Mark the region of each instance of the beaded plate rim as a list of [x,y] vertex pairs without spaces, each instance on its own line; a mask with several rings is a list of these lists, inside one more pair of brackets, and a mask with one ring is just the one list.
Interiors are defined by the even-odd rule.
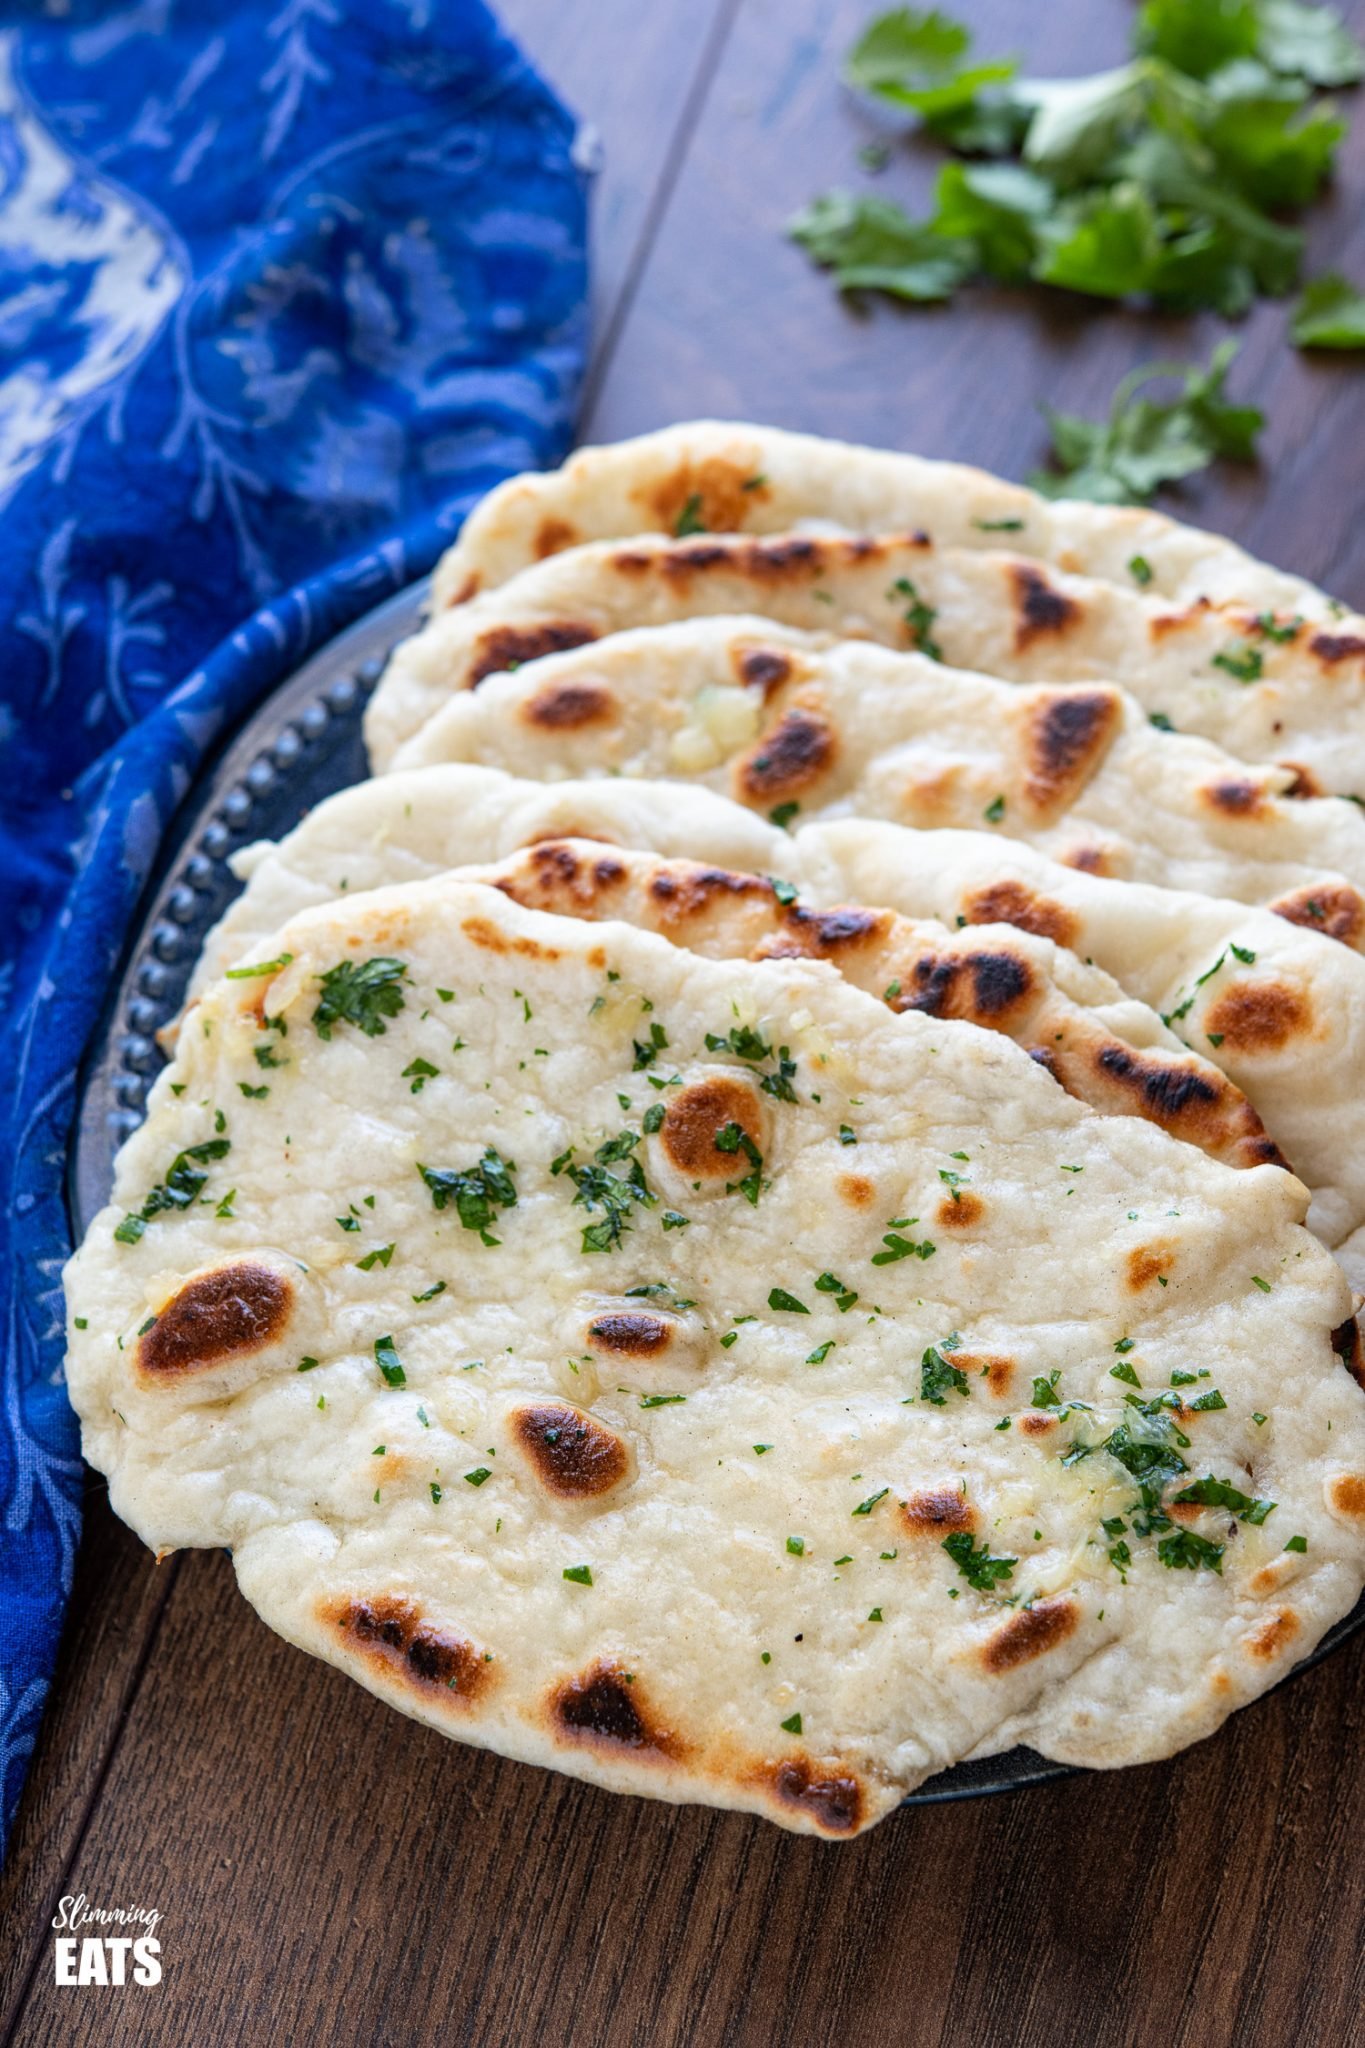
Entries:
[[[147,1091],[164,1061],[154,1034],[177,1013],[205,936],[242,886],[228,863],[255,839],[280,837],[311,805],[364,778],[368,771],[361,738],[361,716],[394,644],[417,626],[427,603],[429,578],[400,590],[327,643],[251,712],[209,755],[176,814],[144,896],[79,1077],[77,1109],[67,1161],[67,1203],[75,1242],[108,1198],[117,1149],[143,1119]],[[990,1795],[1088,1774],[1022,1747],[948,1767],[907,1796],[904,1805],[921,1806]],[[1365,1624],[1364,1597],[1279,1684],[1314,1667]]]

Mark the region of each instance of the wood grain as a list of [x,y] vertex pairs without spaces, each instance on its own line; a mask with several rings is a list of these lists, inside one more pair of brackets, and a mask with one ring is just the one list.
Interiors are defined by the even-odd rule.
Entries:
[[[1237,1717],[1219,1737],[1165,1766],[1069,1780],[1009,1798],[906,1811],[847,1847],[805,1842],[746,1818],[622,1799],[445,1743],[269,1635],[236,1594],[226,1558],[203,1554],[155,1568],[94,1493],[60,1667],[0,1896],[0,2039],[9,2044],[459,2043],[621,2048],[815,2048],[874,2039],[914,2048],[1270,2048],[1364,2044],[1365,1638]],[[864,181],[855,151],[875,128],[837,83],[837,62],[872,0],[504,1],[503,19],[604,139],[607,160],[596,201],[597,394],[585,430],[602,438],[705,412],[742,415],[978,460],[1022,476],[1042,453],[1038,398],[1098,413],[1122,370],[1152,354],[1206,351],[1221,324],[1157,320],[1038,294],[970,291],[950,310],[847,309],[781,234],[785,219],[820,188]],[[1180,508],[1365,602],[1357,366],[1302,358],[1285,345],[1283,307],[1263,307],[1246,324],[1236,382],[1271,413],[1264,468],[1203,479]],[[154,1993],[66,1991],[52,1981],[51,1909],[62,1891],[160,1908],[167,1977]],[[1030,68],[1073,73],[1123,55],[1127,0],[1055,0],[1046,11],[973,0],[964,5],[987,52],[1027,45]],[[1336,197],[1314,217],[1314,265],[1365,273],[1365,104]],[[939,159],[909,148],[874,189],[922,198]]]

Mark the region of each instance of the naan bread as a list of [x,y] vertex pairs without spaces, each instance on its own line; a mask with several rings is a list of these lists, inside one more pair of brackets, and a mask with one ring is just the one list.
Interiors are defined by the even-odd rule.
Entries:
[[[1264,1690],[1351,1608],[1365,1578],[1365,1401],[1331,1348],[1349,1298],[1338,1269],[1300,1226],[1304,1191],[1278,1167],[1232,1172],[1147,1124],[1091,1114],[1001,1035],[883,1006],[816,963],[714,961],[619,923],[587,924],[526,911],[495,891],[446,877],[307,912],[270,939],[270,962],[205,994],[118,1165],[114,1198],[67,1269],[71,1391],[115,1508],[152,1547],[227,1546],[244,1592],[271,1626],[441,1732],[623,1790],[744,1807],[813,1833],[851,1835],[943,1765],[1026,1741],[1051,1758],[1107,1766],[1167,1755]],[[970,1230],[946,1214],[970,1190]]]
[[1356,1286],[1365,1287],[1365,1124],[1365,962],[1362,956],[1265,911],[1194,894],[1108,880],[1064,867],[1024,846],[970,833],[921,833],[869,821],[812,826],[799,835],[799,871],[815,902],[850,898],[952,923],[1012,923],[1049,936],[1107,970],[1124,989],[1159,1013],[1188,1045],[1206,1051],[1248,1096],[1313,1194],[1309,1226],[1337,1252]]
[[[717,800],[697,806],[698,830],[689,837],[712,850],[708,863],[670,859],[602,843],[645,836],[643,813],[630,803],[593,803],[598,790],[567,787],[545,814],[577,805],[592,838],[547,837],[521,785],[479,788],[479,771],[437,770],[370,784],[330,799],[276,848],[262,850],[246,890],[212,936],[194,982],[195,995],[297,911],[323,899],[324,875],[337,873],[338,846],[349,874],[363,845],[365,888],[455,868],[531,907],[576,917],[623,920],[714,957],[823,959],[895,1010],[954,1017],[1012,1037],[1069,1093],[1107,1114],[1142,1116],[1233,1166],[1284,1161],[1255,1111],[1215,1065],[1186,1049],[1148,1008],[1127,998],[1111,977],[1048,941],[1010,928],[967,932],[849,905],[818,913],[797,904],[791,883],[737,867],[724,847],[723,825],[734,810]],[[490,842],[527,851],[497,865],[472,864]],[[687,792],[668,829],[677,832],[691,806]],[[746,843],[742,818],[730,851]],[[465,774],[473,776],[469,803],[463,797]]]
[[923,828],[990,828],[1088,871],[1261,904],[1359,948],[1365,944],[1365,814],[1342,799],[1290,797],[1294,775],[1276,766],[1249,768],[1203,739],[1157,731],[1132,696],[1110,684],[1020,687],[863,642],[827,642],[757,619],[714,618],[632,631],[495,676],[451,698],[394,757],[397,769],[445,760],[487,764],[525,776],[671,776],[697,783],[764,813],[794,801],[803,822],[856,814]]
[[[916,831],[868,822],[813,825],[787,835],[708,792],[670,784],[605,781],[528,786],[490,769],[451,766],[380,779],[327,800],[277,847],[252,851],[250,884],[210,940],[196,990],[298,909],[336,894],[505,856],[539,839],[579,836],[671,855],[688,848],[709,864],[787,878],[812,909],[852,903],[882,906],[947,926],[996,922],[1031,931],[1091,961],[1235,1083],[1313,1194],[1310,1225],[1343,1257],[1355,1284],[1365,1286],[1365,1245],[1347,1242],[1365,1223],[1365,957],[1263,909],[1079,873],[1023,846],[982,833]],[[1109,1024],[1136,1046],[1156,1045],[1152,1026],[1110,1012]]]
[[1256,561],[1225,538],[1174,521],[1152,511],[1046,498],[975,468],[742,423],[697,420],[608,446],[581,449],[557,472],[513,478],[486,496],[437,568],[433,596],[442,609],[505,581],[533,562],[581,543],[645,533],[712,532],[782,533],[810,522],[857,532],[925,528],[941,546],[1007,550],[1127,586],[1134,556],[1147,563],[1155,591],[1179,601],[1236,599],[1260,608],[1283,606],[1318,619],[1330,616],[1329,600],[1305,580]]
[[1365,794],[1365,619],[1313,625],[1296,615],[1196,604],[1174,610],[1166,600],[1053,570],[1011,555],[931,546],[905,534],[866,538],[805,535],[763,539],[724,536],[675,542],[651,536],[578,548],[539,564],[482,597],[437,615],[396,649],[366,714],[366,738],[376,770],[389,767],[398,748],[456,692],[518,665],[631,627],[662,625],[704,615],[757,613],[790,626],[935,654],[946,663],[1019,682],[1109,681],[1126,686],[1149,714],[1211,739],[1245,761],[1279,761],[1297,768],[1304,793]]

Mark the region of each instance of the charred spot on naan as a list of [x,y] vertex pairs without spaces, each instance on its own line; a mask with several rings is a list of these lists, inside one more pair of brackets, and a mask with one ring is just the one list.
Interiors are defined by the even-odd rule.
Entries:
[[1223,776],[1211,783],[1201,785],[1197,793],[1199,801],[1207,808],[1224,817],[1262,821],[1273,814],[1273,793],[1251,776]]
[[914,961],[907,980],[903,975],[898,989],[886,999],[896,1013],[911,1011],[980,1024],[988,1028],[1008,1030],[1036,995],[1035,978],[1029,962],[1005,948],[984,949],[967,953],[925,954]]
[[958,1486],[945,1484],[915,1493],[900,1505],[900,1520],[908,1534],[915,1536],[943,1537],[955,1533],[974,1534],[980,1522],[977,1511]]
[[628,1753],[637,1758],[677,1759],[685,1753],[685,1745],[651,1707],[638,1676],[616,1661],[600,1660],[582,1674],[566,1678],[551,1689],[547,1703],[548,1720],[558,1740],[609,1754]]
[[774,725],[734,764],[735,789],[743,802],[768,803],[807,794],[833,767],[838,751],[837,737],[828,722],[807,707],[793,706],[786,709]]
[[1272,1661],[1297,1638],[1300,1631],[1299,1618],[1292,1609],[1282,1608],[1261,1622],[1245,1639],[1248,1654],[1261,1661]]
[[1324,1484],[1324,1497],[1330,1511],[1339,1518],[1352,1522],[1365,1521],[1365,1474],[1356,1472],[1339,1472],[1328,1478]]
[[1356,1317],[1352,1315],[1336,1328],[1331,1335],[1332,1348],[1353,1379],[1365,1390],[1365,1348],[1362,1344],[1362,1336]]
[[1013,588],[1016,611],[1015,646],[1017,652],[1026,653],[1039,639],[1060,637],[1081,621],[1083,609],[1077,602],[1052,584],[1036,564],[1014,560],[1007,567]]
[[939,1226],[951,1230],[966,1230],[979,1224],[984,1217],[986,1205],[982,1197],[970,1188],[951,1189],[939,1199],[936,1215]]
[[806,1755],[797,1755],[766,1763],[755,1772],[754,1778],[780,1805],[812,1822],[820,1833],[833,1836],[847,1836],[857,1832],[864,1816],[866,1794],[859,1778],[842,1765],[820,1765]]
[[557,652],[565,652],[592,642],[599,637],[597,629],[583,621],[561,620],[522,627],[502,626],[491,628],[477,638],[465,685],[474,689],[488,676],[517,668],[524,664]]
[[149,1327],[144,1327],[137,1340],[136,1366],[139,1377],[152,1384],[171,1384],[201,1371],[250,1360],[275,1342],[284,1332],[294,1305],[294,1288],[289,1278],[269,1265],[243,1259],[191,1278],[167,1301]]
[[838,961],[880,943],[893,921],[892,913],[865,909],[860,906],[839,906],[823,912],[796,906],[790,906],[778,934],[763,947],[765,958],[826,958]]
[[1154,1283],[1168,1283],[1176,1261],[1176,1253],[1171,1245],[1163,1243],[1135,1246],[1128,1252],[1125,1262],[1125,1283],[1130,1292],[1139,1293]]
[[790,654],[780,650],[761,646],[747,645],[732,649],[732,663],[739,683],[745,687],[759,688],[765,702],[779,689],[792,680],[795,673],[795,664]]
[[1245,1096],[1213,1066],[1194,1065],[1163,1051],[1138,1051],[1116,1040],[1100,1045],[1092,1056],[1099,1073],[1123,1093],[1130,1111],[1209,1152],[1234,1157],[1239,1164],[1288,1164]]
[[1351,884],[1324,882],[1306,886],[1272,902],[1268,908],[1286,921],[1320,932],[1358,951],[1365,939],[1365,899]]
[[1205,1013],[1202,1027],[1212,1041],[1225,1043],[1233,1054],[1251,1054],[1280,1050],[1296,1039],[1308,1040],[1314,1028],[1312,1005],[1306,994],[1285,982],[1258,980],[1238,982],[1224,991]]
[[842,1173],[836,1178],[836,1190],[843,1201],[851,1207],[860,1211],[868,1209],[876,1201],[876,1184],[864,1174]]
[[521,855],[513,871],[496,877],[491,886],[526,907],[586,917],[599,913],[604,900],[616,893],[629,878],[625,863],[613,853],[604,853],[585,859],[569,842],[551,839],[537,842]]
[[510,1417],[513,1437],[547,1491],[562,1499],[592,1499],[612,1490],[628,1475],[629,1459],[626,1447],[614,1431],[568,1402],[547,1400],[522,1406]]
[[656,1357],[665,1352],[673,1342],[677,1327],[673,1318],[633,1309],[601,1311],[588,1322],[587,1339],[592,1348],[617,1356]]
[[1180,631],[1191,628],[1203,618],[1212,608],[1211,600],[1206,596],[1200,596],[1182,611],[1155,615],[1149,619],[1149,633],[1151,638],[1158,642]]
[[675,928],[709,913],[718,902],[752,898],[776,903],[772,885],[764,878],[724,868],[698,865],[677,861],[660,866],[650,878],[648,892],[663,927]]
[[322,1605],[320,1615],[346,1649],[359,1654],[373,1669],[398,1679],[419,1694],[453,1699],[462,1705],[473,1705],[496,1684],[491,1658],[469,1641],[425,1621],[416,1602],[398,1595],[359,1596]]
[[638,487],[631,493],[660,531],[675,535],[684,524],[712,533],[738,533],[744,530],[754,509],[771,498],[771,488],[763,474],[760,458],[756,455],[713,455],[697,461],[685,460],[647,488]]
[[1023,709],[1022,724],[1025,754],[1024,796],[1043,818],[1070,808],[1091,778],[1117,734],[1122,716],[1122,702],[1117,690],[1100,688],[1033,692]]
[[550,516],[541,520],[533,540],[534,555],[537,560],[543,560],[578,544],[582,536],[572,524],[558,517]]
[[1325,632],[1316,632],[1309,642],[1309,650],[1323,666],[1329,669],[1351,660],[1365,660],[1365,637],[1353,634],[1333,634]]
[[1107,848],[1083,844],[1054,855],[1062,864],[1081,872],[1106,877],[1121,878],[1120,866],[1113,851]]
[[544,731],[560,732],[581,730],[611,722],[616,710],[616,700],[605,684],[590,679],[546,685],[520,709],[519,715],[526,724]]
[[1281,793],[1286,799],[1297,800],[1323,797],[1328,793],[1316,774],[1308,766],[1289,760],[1278,763],[1280,767],[1291,775],[1291,781]]
[[981,1660],[986,1670],[995,1675],[1004,1674],[1056,1648],[1073,1634],[1078,1624],[1078,1611],[1074,1602],[1065,1596],[1038,1600],[1017,1612],[988,1638],[981,1651]]
[[1018,1427],[1027,1436],[1033,1438],[1041,1438],[1050,1434],[1056,1426],[1056,1417],[1051,1413],[1031,1408],[1019,1417]]
[[1024,884],[1014,880],[1005,880],[974,891],[964,901],[964,915],[968,923],[1007,923],[1066,947],[1074,946],[1080,927],[1078,918],[1063,905],[1037,895]]
[[462,932],[474,944],[494,954],[509,955],[548,961],[558,960],[561,956],[558,950],[524,934],[510,935],[490,919],[475,915],[464,919],[461,925]]
[[658,1136],[666,1157],[677,1170],[691,1178],[738,1181],[748,1169],[744,1149],[724,1150],[716,1144],[717,1137],[735,1124],[759,1151],[763,1150],[764,1129],[762,1109],[755,1091],[747,1082],[719,1074],[687,1086],[670,1098]]

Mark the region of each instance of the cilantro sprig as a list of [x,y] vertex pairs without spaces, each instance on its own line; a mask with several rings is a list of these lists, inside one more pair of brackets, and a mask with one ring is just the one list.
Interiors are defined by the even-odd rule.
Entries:
[[1023,77],[1017,56],[978,56],[969,28],[937,10],[898,7],[872,20],[848,54],[844,76],[855,89],[916,120],[923,131],[956,155],[940,171],[931,212],[918,220],[884,197],[838,190],[819,197],[790,223],[789,231],[843,291],[879,290],[912,302],[944,300],[970,279],[1039,283],[1109,300],[1138,296],[1178,312],[1206,308],[1237,317],[1259,296],[1281,296],[1298,282],[1304,236],[1286,217],[1309,207],[1328,181],[1346,128],[1335,107],[1313,97],[1320,88],[1354,84],[1365,72],[1365,52],[1330,7],[1280,0],[1148,0],[1135,15],[1130,61],[1090,77],[1052,80]]

